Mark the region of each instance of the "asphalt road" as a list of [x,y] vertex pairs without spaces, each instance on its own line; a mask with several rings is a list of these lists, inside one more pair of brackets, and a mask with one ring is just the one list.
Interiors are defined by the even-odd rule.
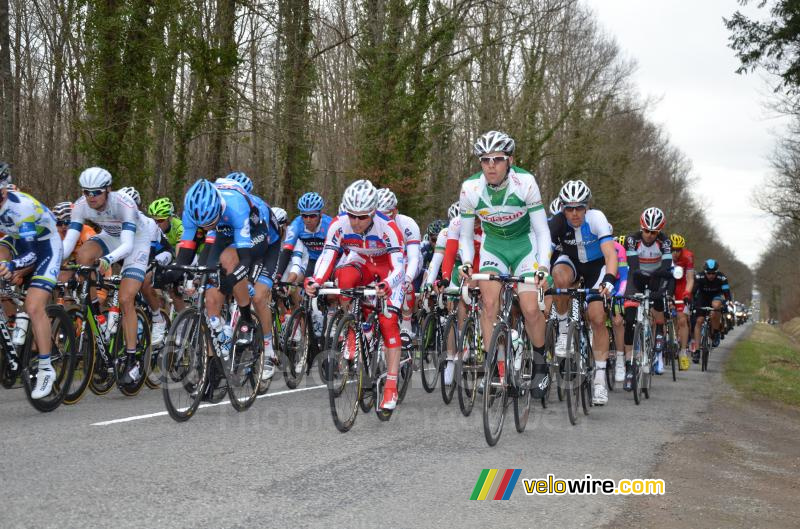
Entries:
[[[188,423],[176,424],[166,413],[160,391],[146,390],[133,399],[115,391],[101,398],[89,394],[75,406],[63,406],[48,415],[34,411],[20,389],[0,390],[1,463],[0,468],[0,527],[70,528],[87,527],[139,528],[364,527],[485,527],[488,521],[496,526],[531,527],[553,522],[558,527],[592,527],[611,521],[622,507],[622,496],[526,496],[522,479],[544,478],[551,473],[558,478],[649,478],[656,462],[676,455],[661,452],[665,443],[678,439],[683,429],[706,413],[710,396],[720,382],[721,361],[745,328],[737,328],[710,357],[710,371],[702,374],[695,364],[674,383],[669,375],[654,378],[652,397],[637,407],[630,393],[611,392],[609,405],[593,409],[576,427],[569,424],[564,403],[554,402],[544,411],[537,403],[524,434],[515,433],[511,408],[501,440],[493,449],[485,445],[480,407],[467,419],[459,412],[457,400],[445,407],[439,392],[425,393],[416,374],[405,400],[388,423],[380,423],[374,414],[360,415],[350,433],[340,434],[331,421],[326,390],[313,378],[299,391],[288,391],[277,378],[268,395],[258,400],[249,411],[238,413],[227,403],[203,407]],[[509,501],[468,501],[483,468],[521,468],[521,476]]]

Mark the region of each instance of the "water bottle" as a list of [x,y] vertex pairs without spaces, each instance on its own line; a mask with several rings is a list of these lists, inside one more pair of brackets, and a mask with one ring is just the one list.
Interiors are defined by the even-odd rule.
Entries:
[[111,336],[116,332],[119,320],[120,314],[120,309],[117,305],[113,307],[109,308],[108,313],[105,332],[106,340],[110,340]]
[[322,313],[317,310],[312,310],[312,321],[314,334],[319,337],[321,337],[323,333],[323,327],[324,317]]
[[209,326],[214,334],[214,339],[219,346],[220,352],[223,359],[227,360],[229,353],[233,331],[231,327],[225,324],[219,316],[210,316],[208,320]]
[[523,340],[519,333],[515,329],[511,329],[511,340],[513,353],[514,367],[515,371],[519,372],[522,368],[523,352]]
[[372,322],[365,322],[363,323],[362,324],[362,332],[364,337],[367,342],[370,342],[372,339],[373,331],[373,327],[371,323]]
[[15,346],[22,346],[25,342],[27,332],[30,321],[28,314],[24,312],[19,312],[16,316],[14,333],[12,340]]

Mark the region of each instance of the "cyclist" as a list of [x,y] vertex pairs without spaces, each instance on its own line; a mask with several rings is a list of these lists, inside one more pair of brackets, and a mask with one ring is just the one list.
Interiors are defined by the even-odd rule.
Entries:
[[[709,310],[705,310],[701,307],[711,307],[715,309],[711,315],[712,341],[713,348],[720,344],[721,318],[721,311],[723,307],[723,300],[732,301],[730,287],[726,276],[720,272],[718,262],[714,259],[706,259],[704,266],[703,273],[697,275],[692,292],[693,302],[697,319],[694,328],[694,341],[699,347],[701,328],[705,319],[708,315]],[[700,350],[695,350],[692,354],[693,363],[699,363],[700,357]]]
[[[247,280],[251,265],[259,256],[253,254],[252,224],[257,224],[260,220],[256,208],[243,188],[239,184],[214,183],[201,178],[191,186],[185,195],[183,218],[184,233],[178,247],[177,264],[188,265],[193,261],[197,248],[195,236],[198,228],[206,228],[208,253],[205,265],[212,267],[220,265],[225,273],[217,288],[206,289],[206,307],[210,325],[214,335],[214,346],[220,354],[227,355],[229,346],[226,326],[220,316],[226,296],[233,294],[238,304],[241,316],[238,323],[239,345],[248,345],[252,342],[253,324],[252,309]],[[179,272],[169,272],[167,282],[179,281],[183,274]],[[255,223],[250,222],[253,214]]]
[[260,320],[263,331],[263,341],[265,356],[265,362],[261,379],[268,380],[274,375],[274,367],[277,362],[277,358],[274,350],[272,330],[273,329],[271,303],[272,289],[274,282],[274,276],[280,252],[280,229],[270,207],[261,197],[253,194],[253,182],[244,172],[232,172],[223,179],[217,179],[220,190],[232,183],[240,187],[251,202],[251,222],[253,229],[251,236],[252,246],[251,255],[253,259],[252,267],[260,267],[258,275],[252,278],[255,284],[254,289],[255,294],[252,298],[253,306]]
[[183,225],[180,219],[175,216],[175,210],[174,205],[170,198],[166,197],[160,197],[149,204],[147,214],[153,219],[164,234],[172,247],[176,247],[181,238],[183,231]]
[[[122,279],[119,290],[119,298],[126,349],[125,371],[120,380],[123,384],[135,383],[142,372],[140,362],[142,351],[138,351],[137,338],[138,325],[135,309],[135,297],[140,290],[145,277],[151,245],[151,234],[146,228],[144,220],[133,200],[124,194],[111,190],[112,176],[108,171],[100,167],[90,167],[82,172],[78,179],[84,195],[75,202],[72,212],[70,226],[63,242],[65,255],[70,255],[74,249],[86,221],[90,221],[100,228],[100,233],[82,245],[77,254],[77,263],[86,266],[98,265],[100,273],[106,273],[114,263],[122,261]],[[101,314],[97,294],[92,291],[92,309],[95,314]]]
[[406,257],[404,290],[405,294],[402,313],[401,328],[409,337],[413,338],[413,332],[411,322],[412,313],[416,303],[414,288],[416,277],[420,274],[422,262],[420,254],[420,230],[418,224],[410,217],[398,213],[398,203],[396,195],[388,188],[380,188],[378,192],[378,203],[377,210],[393,220],[394,220],[403,235],[404,243],[404,250]]
[[[586,313],[592,330],[593,340],[592,344],[595,363],[593,405],[605,405],[608,401],[605,373],[607,363],[609,340],[603,297],[613,296],[618,269],[618,256],[614,246],[610,226],[604,214],[599,209],[589,209],[589,203],[592,197],[591,190],[582,180],[567,181],[560,190],[561,210],[549,220],[549,230],[553,243],[562,249],[562,253],[553,264],[553,278],[556,288],[573,288],[583,279],[585,287],[600,290],[601,294],[587,297],[588,307]],[[558,296],[555,301],[559,332],[555,347],[557,356],[566,357],[567,326],[569,299],[565,296]]]
[[[481,165],[481,170],[462,183],[460,199],[461,226],[459,244],[464,271],[467,278],[472,274],[474,247],[474,227],[476,217],[480,219],[484,236],[481,242],[479,271],[483,273],[508,274],[524,277],[535,277],[535,285],[518,284],[520,307],[524,317],[526,331],[531,341],[536,365],[537,380],[533,384],[533,397],[540,396],[546,383],[544,377],[547,369],[544,361],[545,319],[538,305],[537,289],[550,282],[549,267],[551,247],[551,236],[539,189],[534,176],[525,170],[513,165],[515,141],[504,132],[490,131],[477,138],[473,151]],[[500,283],[492,281],[478,281],[484,308],[481,312],[481,325],[487,334],[496,320],[499,309]],[[499,377],[505,377],[505,362],[500,358]]]
[[57,279],[63,254],[61,241],[57,234],[56,220],[51,211],[29,194],[8,190],[11,178],[9,165],[0,161],[0,229],[5,235],[0,241],[0,277],[7,280],[18,279],[32,273],[24,304],[24,310],[29,316],[38,353],[38,371],[31,395],[31,399],[42,399],[51,393],[56,376],[51,361],[51,351],[54,346],[51,340],[51,322],[46,313],[46,308]]
[[313,271],[323,249],[329,227],[332,221],[332,217],[322,213],[324,202],[321,196],[314,192],[307,192],[298,199],[297,207],[300,213],[289,225],[283,245],[283,249],[280,255],[277,268],[277,276],[281,277],[290,261],[295,247],[298,241],[302,241],[309,255],[308,270]]
[[[379,409],[393,410],[397,403],[397,376],[399,369],[401,343],[398,314],[402,306],[405,269],[403,250],[403,235],[393,220],[376,211],[378,204],[378,191],[369,180],[357,180],[346,188],[343,198],[345,214],[341,214],[331,223],[325,242],[324,249],[317,262],[313,276],[305,279],[305,290],[308,295],[315,296],[319,286],[329,278],[339,258],[345,250],[349,250],[346,260],[335,272],[339,287],[345,289],[372,283],[374,277],[378,277],[377,289],[381,297],[387,298],[387,306],[390,316],[379,314],[379,325],[386,350],[387,376],[384,394]],[[355,356],[355,336],[348,336],[345,348],[349,361]]]
[[[626,295],[642,293],[647,285],[654,297],[652,314],[655,324],[655,339],[654,346],[656,357],[654,372],[659,375],[663,373],[664,315],[664,301],[663,297],[667,290],[672,274],[672,266],[671,241],[662,231],[667,221],[662,210],[656,207],[649,207],[640,216],[640,230],[626,238],[626,250],[629,268],[629,278]],[[638,303],[634,301],[625,301],[625,348],[626,358],[632,358],[634,332],[636,321]],[[624,386],[625,391],[631,391],[633,387],[633,372],[630,363],[626,360],[626,374]]]
[[[617,348],[614,352],[616,356],[615,369],[615,382],[624,382],[625,372],[624,341],[624,308],[622,303],[618,303],[619,299],[615,297],[611,307],[611,316],[612,330]],[[621,236],[613,240],[617,256],[618,267],[617,278],[614,287],[615,294],[619,295],[625,292],[627,287],[628,273],[627,254],[624,246],[625,236]],[[613,228],[610,224],[609,229],[613,232]],[[609,354],[613,354],[610,350]]]
[[674,296],[677,315],[677,332],[680,344],[679,363],[680,370],[687,370],[689,366],[689,303],[694,286],[695,275],[694,264],[694,253],[684,247],[686,243],[683,236],[673,233],[670,237],[673,262],[675,267],[680,266],[683,270],[682,278],[675,280]]

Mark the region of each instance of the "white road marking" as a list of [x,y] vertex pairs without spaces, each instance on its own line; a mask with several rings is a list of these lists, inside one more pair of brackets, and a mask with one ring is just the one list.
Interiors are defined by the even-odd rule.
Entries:
[[[146,414],[99,422],[90,424],[93,426],[103,426],[140,420],[168,415],[168,411],[162,411],[153,413]],[[268,397],[272,397],[323,388],[327,388],[327,385],[319,385],[310,387],[282,391],[273,393],[269,393],[257,397],[257,399]],[[197,408],[206,408],[224,405],[229,405],[229,401],[227,397],[218,403],[210,403],[202,404]]]

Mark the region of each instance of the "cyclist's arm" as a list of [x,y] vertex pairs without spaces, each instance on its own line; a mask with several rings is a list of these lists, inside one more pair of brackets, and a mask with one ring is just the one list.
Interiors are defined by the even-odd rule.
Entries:
[[330,276],[343,250],[340,245],[344,235],[344,231],[338,218],[330,224],[323,249],[317,261],[315,269],[312,276],[315,281],[320,284],[326,281]]
[[408,257],[405,274],[407,283],[412,283],[416,277],[420,264],[420,247],[419,242],[407,244],[406,249]]
[[[618,255],[612,239],[608,238],[607,240],[601,243],[600,247],[605,259],[606,277],[612,284],[616,280],[618,271]],[[612,281],[609,276],[614,276]]]
[[[285,270],[291,259],[294,248],[299,240],[299,235],[303,227],[301,217],[296,217],[288,227],[286,233],[283,245],[276,269],[276,277],[282,277]],[[300,226],[297,225],[299,221]]]
[[112,252],[104,256],[112,264],[124,259],[129,256],[133,249],[135,236],[137,227],[135,223],[127,222],[122,223],[122,230],[120,233],[120,240],[121,242],[118,248]]
[[84,218],[85,198],[81,197],[72,210],[70,223],[67,233],[62,241],[64,256],[70,256],[75,249],[76,245],[80,239],[84,224]]
[[537,254],[536,258],[540,268],[549,270],[552,247],[552,241],[546,213],[541,202],[541,196],[537,185],[533,185],[530,190],[526,199],[531,228],[536,238],[536,250]]
[[474,215],[467,215],[462,213],[461,220],[461,226],[459,238],[458,251],[461,256],[462,264],[472,264],[474,257],[474,246],[473,242],[474,236],[474,227],[475,219]]
[[[35,263],[37,259],[34,245],[36,238],[36,230],[35,217],[32,215],[23,219],[19,225],[19,237],[16,242],[18,256],[10,261],[12,271],[27,267]],[[30,213],[33,213],[32,208]]]

